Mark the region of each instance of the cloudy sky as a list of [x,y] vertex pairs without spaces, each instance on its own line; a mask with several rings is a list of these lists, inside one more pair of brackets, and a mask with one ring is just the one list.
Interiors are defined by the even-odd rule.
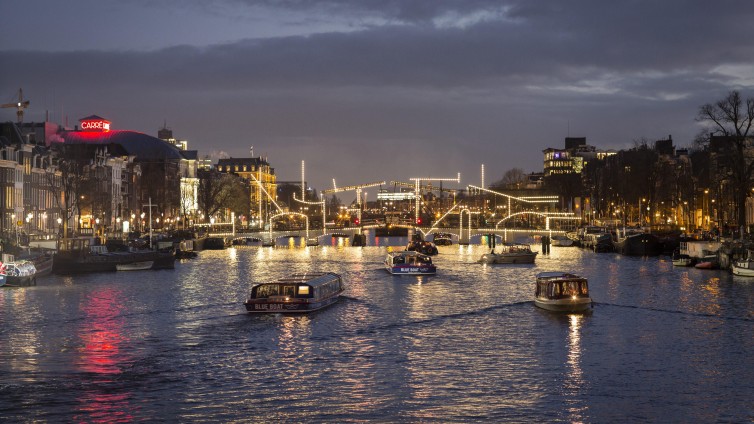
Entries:
[[[130,129],[155,135],[164,122],[202,156],[222,154],[244,158],[253,144],[255,155],[266,155],[282,180],[300,181],[300,161],[306,161],[306,179],[318,189],[329,188],[334,177],[340,185],[422,177],[449,178],[461,172],[461,186],[481,183],[480,167],[484,164],[487,184],[513,168],[542,171],[542,149],[563,146],[565,136],[582,137],[600,149],[628,148],[638,139],[656,140],[672,135],[677,147],[689,146],[700,128],[694,119],[700,105],[721,99],[733,88],[750,98],[754,93],[754,39],[751,35],[754,1],[720,1],[406,0],[28,0],[0,2],[0,56],[0,104],[13,101],[20,87],[31,102],[25,121],[43,121],[48,110],[53,121],[73,123],[94,113],[112,120],[114,129]],[[1,109],[0,121],[15,120],[14,109]]]

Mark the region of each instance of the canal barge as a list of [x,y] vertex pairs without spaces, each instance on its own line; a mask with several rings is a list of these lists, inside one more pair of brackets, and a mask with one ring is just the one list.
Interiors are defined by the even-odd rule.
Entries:
[[546,310],[558,312],[582,312],[586,311],[591,307],[592,301],[589,294],[587,279],[580,276],[569,273],[561,272],[543,272],[536,275],[536,285],[534,302],[536,306]]
[[293,274],[273,282],[261,283],[253,286],[249,297],[244,303],[246,310],[250,313],[304,313],[319,310],[336,302],[345,289],[341,276],[331,272],[324,272],[320,273],[305,273]]
[[415,251],[399,251],[388,253],[384,262],[385,269],[392,274],[397,275],[431,275],[436,273],[436,267],[432,262],[431,256]]

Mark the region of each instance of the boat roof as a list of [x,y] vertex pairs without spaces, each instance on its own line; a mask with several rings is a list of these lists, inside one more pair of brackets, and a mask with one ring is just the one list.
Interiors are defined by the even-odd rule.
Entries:
[[536,277],[539,280],[545,279],[548,280],[558,280],[575,279],[586,280],[586,278],[572,273],[556,271],[550,272],[542,272],[537,274]]
[[300,273],[292,274],[274,281],[257,284],[279,284],[283,283],[294,284],[306,284],[312,286],[316,286],[324,284],[336,279],[340,279],[341,275],[331,272],[314,272],[310,273]]

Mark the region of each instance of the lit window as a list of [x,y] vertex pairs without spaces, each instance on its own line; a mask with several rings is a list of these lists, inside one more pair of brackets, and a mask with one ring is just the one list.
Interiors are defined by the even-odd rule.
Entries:
[[299,286],[298,289],[298,294],[301,295],[309,295],[310,291],[310,287],[308,286]]

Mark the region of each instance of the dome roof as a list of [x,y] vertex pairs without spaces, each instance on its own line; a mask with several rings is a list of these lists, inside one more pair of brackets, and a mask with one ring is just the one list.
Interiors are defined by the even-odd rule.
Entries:
[[70,131],[63,132],[60,134],[65,143],[76,144],[99,144],[103,145],[114,144],[121,146],[126,153],[137,157],[137,160],[154,159],[177,160],[184,159],[180,149],[173,145],[161,139],[139,132],[123,130],[113,130],[106,132]]

